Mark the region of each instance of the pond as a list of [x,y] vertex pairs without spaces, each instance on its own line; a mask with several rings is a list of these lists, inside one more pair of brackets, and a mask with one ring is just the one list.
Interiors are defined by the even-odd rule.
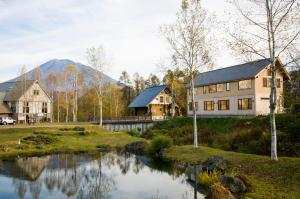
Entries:
[[0,198],[10,199],[21,198],[46,198],[56,199],[65,198],[97,198],[104,199],[108,198],[117,199],[188,199],[194,198],[201,199],[205,196],[194,190],[193,183],[190,182],[185,174],[173,164],[156,167],[154,163],[144,156],[138,156],[127,153],[119,154],[111,152],[97,155],[91,155],[83,154],[77,155],[63,154],[40,157],[19,158],[12,161],[8,161],[0,160]]

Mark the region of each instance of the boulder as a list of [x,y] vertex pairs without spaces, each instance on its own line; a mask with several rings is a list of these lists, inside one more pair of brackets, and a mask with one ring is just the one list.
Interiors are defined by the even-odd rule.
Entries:
[[207,172],[210,173],[216,170],[221,172],[224,173],[227,169],[227,164],[225,160],[222,156],[212,155],[210,156],[209,156],[207,160],[202,163],[202,170]]
[[247,188],[243,181],[239,178],[238,177],[224,176],[222,178],[221,176],[220,182],[222,185],[228,189],[233,193],[242,193],[247,191]]
[[147,146],[147,143],[143,141],[135,141],[137,142],[133,142],[126,145],[125,148],[126,152],[129,152],[137,154],[144,154],[146,146]]
[[214,199],[235,199],[235,198],[231,193],[229,190],[219,183],[216,183],[211,186],[210,186],[209,190],[209,194],[208,194],[207,198]]

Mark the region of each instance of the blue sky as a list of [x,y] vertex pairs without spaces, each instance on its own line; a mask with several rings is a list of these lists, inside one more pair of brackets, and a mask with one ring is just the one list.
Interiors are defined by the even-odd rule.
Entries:
[[[114,78],[118,78],[122,70],[127,70],[131,76],[135,71],[146,77],[150,73],[160,74],[156,64],[168,57],[168,46],[159,31],[160,26],[174,21],[176,13],[180,7],[181,0],[92,0],[85,1],[76,0],[0,0],[0,82],[10,79],[18,75],[20,68],[25,65],[29,70],[51,59],[69,59],[86,64],[86,48],[93,46],[97,46],[103,44],[107,52],[110,62],[110,67],[106,69],[106,73]],[[203,6],[211,13],[215,13],[217,18],[221,18],[228,7],[226,0],[203,0]],[[226,66],[232,64],[237,63],[227,51],[224,53],[216,53],[215,56],[217,66]],[[218,49],[225,48],[220,43]]]

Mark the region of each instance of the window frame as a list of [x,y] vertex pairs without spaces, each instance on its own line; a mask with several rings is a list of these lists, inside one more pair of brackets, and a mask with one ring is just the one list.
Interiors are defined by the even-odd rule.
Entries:
[[[238,90],[245,90],[252,89],[252,79],[245,79],[247,80],[242,80],[238,81]],[[246,81],[250,81],[250,87],[245,88],[241,88],[240,83],[241,82],[245,82]]]
[[46,102],[42,102],[42,113],[47,114],[48,112],[48,103]]
[[[211,93],[216,93],[217,91],[217,84],[212,84],[208,86],[208,92]],[[215,91],[211,91],[211,89],[209,88],[214,87],[215,89]]]
[[[214,111],[214,101],[204,101],[204,111]],[[208,105],[210,102],[211,104],[210,103],[211,106],[210,105],[211,109],[208,109]]]
[[[252,98],[240,98],[242,99],[238,99],[238,110],[252,110],[253,108],[253,103]],[[246,99],[247,100],[246,104],[247,102],[247,105],[245,109],[244,106],[243,102],[244,104]]]
[[226,85],[226,91],[230,91],[230,82],[227,82]]
[[[230,110],[230,100],[218,100],[218,109],[219,111],[223,111]],[[222,109],[221,106],[222,108],[222,102],[226,101],[224,102],[226,102],[225,107],[226,105],[226,109]]]

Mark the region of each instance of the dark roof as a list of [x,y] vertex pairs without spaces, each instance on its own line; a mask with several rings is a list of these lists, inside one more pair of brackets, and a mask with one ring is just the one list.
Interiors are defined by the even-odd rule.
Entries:
[[7,114],[12,113],[9,107],[3,102],[6,94],[5,92],[0,92],[0,115],[1,113],[3,114]]
[[147,106],[159,93],[167,88],[167,86],[165,85],[159,85],[161,86],[156,86],[147,88],[140,93],[133,101],[128,107],[131,108],[147,107]]
[[198,76],[195,79],[195,86],[200,86],[212,84],[217,83],[226,82],[230,81],[246,79],[253,78],[262,70],[270,64],[270,59],[261,59],[263,60],[258,60],[251,62],[246,63],[232,66],[202,73]]
[[3,101],[15,101],[19,99],[23,94],[26,91],[35,83],[38,82],[35,80],[27,80],[26,83],[26,88],[24,82],[22,81],[8,82],[0,83],[0,92],[6,93],[5,97],[4,97]]

